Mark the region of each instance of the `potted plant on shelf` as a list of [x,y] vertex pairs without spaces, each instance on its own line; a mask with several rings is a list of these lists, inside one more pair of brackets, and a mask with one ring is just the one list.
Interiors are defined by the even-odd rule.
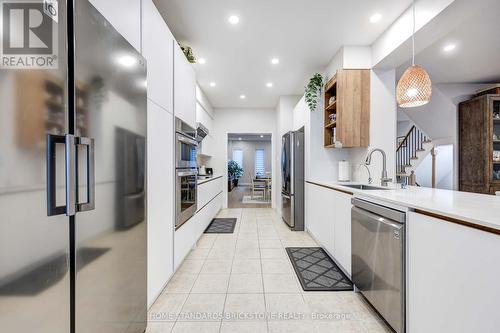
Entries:
[[322,74],[316,73],[310,80],[305,89],[305,102],[308,104],[310,111],[316,110],[323,86],[323,79]]
[[244,171],[238,164],[238,163],[232,160],[228,162],[228,174],[229,178],[233,180],[234,186],[238,186],[238,182],[239,178],[243,175]]

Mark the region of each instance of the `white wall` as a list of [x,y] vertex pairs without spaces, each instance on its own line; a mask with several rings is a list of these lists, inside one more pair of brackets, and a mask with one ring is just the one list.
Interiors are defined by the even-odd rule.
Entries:
[[[436,188],[453,190],[454,182],[454,149],[453,145],[435,146],[436,160]],[[432,155],[430,152],[418,166],[415,171],[417,182],[421,187],[432,187]]]
[[[276,134],[277,128],[276,113],[275,109],[239,109],[215,108],[214,129],[214,155],[212,158],[212,164],[215,173],[223,172],[225,184],[227,184],[227,167],[228,133],[240,133],[242,134],[249,133],[272,134],[272,138],[273,152],[278,143]],[[227,207],[227,186],[225,186],[223,196],[223,207]],[[276,163],[272,164],[272,178],[277,179],[277,172]],[[273,186],[273,198],[276,198],[275,190],[277,191],[276,186]],[[272,206],[276,207],[276,202],[273,200]]]
[[239,185],[251,185],[252,180],[255,175],[255,153],[256,149],[264,149],[264,154],[265,172],[272,172],[272,160],[274,155],[272,151],[272,141],[241,141],[238,140],[234,141],[228,141],[228,160],[232,160],[233,149],[241,149],[243,153],[243,163],[242,167],[244,171],[243,176],[239,180]]

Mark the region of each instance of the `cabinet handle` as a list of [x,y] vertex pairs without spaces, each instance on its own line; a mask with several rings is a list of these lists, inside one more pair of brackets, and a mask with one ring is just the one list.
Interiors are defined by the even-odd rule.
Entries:
[[87,202],[83,203],[78,203],[77,208],[78,212],[89,211],[95,209],[95,156],[94,139],[92,138],[79,137],[77,140],[77,145],[87,146],[86,154],[87,162]]
[[52,216],[65,214],[66,210],[66,206],[56,206],[56,144],[65,144],[65,136],[48,134],[46,137],[46,177],[47,183],[46,187],[47,203],[47,216]]

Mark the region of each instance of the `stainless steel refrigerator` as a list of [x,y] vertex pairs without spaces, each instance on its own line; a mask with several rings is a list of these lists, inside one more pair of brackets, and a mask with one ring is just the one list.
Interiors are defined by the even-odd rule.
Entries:
[[[0,97],[2,104],[0,115],[0,332],[74,333],[144,332],[146,325],[147,242],[146,213],[146,63],[142,57],[87,0],[59,1],[57,21],[32,12],[38,8],[19,8],[17,14],[25,10],[24,18],[42,17],[45,26],[54,28],[52,42],[57,43],[57,68],[0,69]],[[42,42],[48,32],[32,30]]]
[[304,231],[304,193],[305,189],[304,170],[304,128],[300,129],[302,130],[289,132],[282,136],[281,165],[282,184],[281,195],[281,203],[282,217],[284,221],[292,230],[299,231]]

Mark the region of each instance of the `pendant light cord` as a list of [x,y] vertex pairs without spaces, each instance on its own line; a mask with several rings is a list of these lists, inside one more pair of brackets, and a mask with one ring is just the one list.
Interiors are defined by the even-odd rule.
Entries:
[[415,39],[416,21],[415,2],[415,0],[412,1],[413,22],[413,26],[412,41],[412,66],[415,66]]

